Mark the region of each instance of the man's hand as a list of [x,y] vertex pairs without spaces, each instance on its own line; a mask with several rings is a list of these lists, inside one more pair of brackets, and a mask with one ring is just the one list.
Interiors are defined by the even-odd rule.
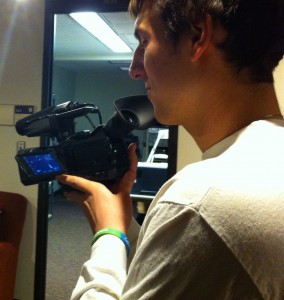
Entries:
[[132,202],[130,197],[130,193],[135,180],[138,161],[137,156],[135,152],[136,148],[135,144],[131,144],[128,150],[130,164],[130,168],[118,182],[112,187],[111,191],[105,186],[103,184],[85,179],[81,177],[66,175],[61,175],[57,176],[57,180],[61,183],[74,188],[79,191],[65,192],[64,195],[66,197],[80,203],[84,210],[90,223],[92,229],[94,233],[103,228],[109,227],[114,228],[123,232],[126,233],[131,221],[133,213],[132,206]]

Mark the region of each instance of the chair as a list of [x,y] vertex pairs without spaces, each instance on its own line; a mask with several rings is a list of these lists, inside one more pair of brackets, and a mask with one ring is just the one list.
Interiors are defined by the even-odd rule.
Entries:
[[26,213],[28,200],[23,196],[15,193],[0,191],[0,300],[12,300],[14,295],[14,290],[19,250]]

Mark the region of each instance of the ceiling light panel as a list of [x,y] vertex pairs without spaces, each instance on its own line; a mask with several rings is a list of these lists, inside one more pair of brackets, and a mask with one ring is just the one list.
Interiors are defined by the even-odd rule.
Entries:
[[81,13],[74,13],[70,14],[71,17],[99,40],[114,52],[119,53],[128,53],[132,51],[128,46],[114,31],[109,25],[105,23],[103,19],[96,13],[92,12],[85,12]]

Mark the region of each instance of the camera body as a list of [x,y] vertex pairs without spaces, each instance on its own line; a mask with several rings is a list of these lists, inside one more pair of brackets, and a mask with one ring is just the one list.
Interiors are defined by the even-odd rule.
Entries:
[[33,115],[17,121],[16,128],[19,134],[30,136],[43,136],[56,137],[58,144],[54,146],[46,147],[32,148],[19,150],[15,158],[18,164],[21,182],[25,185],[38,184],[36,183],[54,180],[57,175],[67,173],[102,182],[106,182],[115,180],[121,177],[129,167],[128,154],[127,150],[128,146],[125,140],[126,136],[134,129],[144,130],[158,123],[155,119],[152,105],[145,95],[139,95],[116,99],[114,103],[116,110],[114,114],[105,125],[101,124],[92,131],[86,130],[74,133],[74,119],[79,116],[83,116],[89,113],[99,113],[98,108],[90,104],[81,104],[77,102],[67,102],[55,107],[49,108]]
[[100,181],[113,180],[122,176],[129,166],[128,160],[127,149],[126,145],[123,139],[112,139],[107,135],[102,126],[93,132],[87,132],[84,134],[77,134],[56,146],[25,149],[19,150],[16,156],[16,160],[18,164],[21,181],[25,185],[35,184],[44,181],[50,181],[55,179],[56,175],[64,173],[72,174],[83,177],[92,179],[96,181]]

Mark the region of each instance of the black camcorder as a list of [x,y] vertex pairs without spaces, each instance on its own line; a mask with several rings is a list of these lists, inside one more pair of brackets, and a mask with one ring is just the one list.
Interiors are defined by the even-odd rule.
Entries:
[[[18,164],[21,182],[25,185],[29,185],[36,184],[41,182],[54,180],[57,175],[65,173],[79,176],[93,180],[103,182],[113,181],[121,177],[129,167],[126,137],[133,130],[143,130],[159,124],[155,119],[153,106],[146,95],[137,95],[117,99],[113,103],[116,111],[106,124],[102,124],[101,115],[99,109],[93,104],[74,102],[68,102],[47,108],[32,115],[19,120],[16,124],[16,129],[18,133],[29,137],[42,136],[46,136],[56,140],[56,145],[45,147],[32,148],[19,150],[15,158]],[[82,116],[86,117],[93,126],[94,130],[86,130],[75,132],[75,119]],[[97,114],[99,118],[99,125],[95,127],[88,114]]]

